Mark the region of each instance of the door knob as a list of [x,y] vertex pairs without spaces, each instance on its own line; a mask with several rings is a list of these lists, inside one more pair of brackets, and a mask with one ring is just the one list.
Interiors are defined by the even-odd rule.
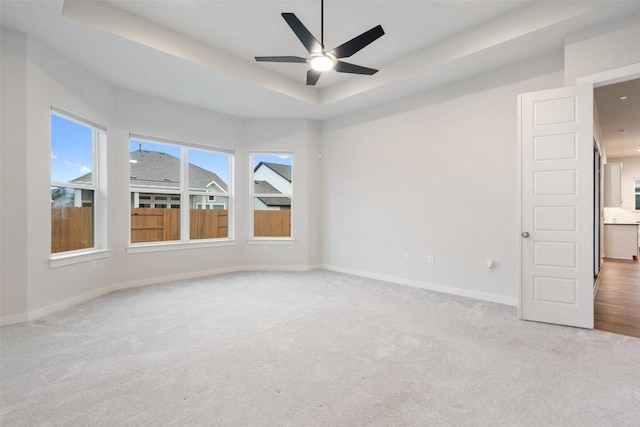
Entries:
[[530,236],[529,232],[525,232],[527,231],[524,232],[521,234],[523,238],[528,238]]

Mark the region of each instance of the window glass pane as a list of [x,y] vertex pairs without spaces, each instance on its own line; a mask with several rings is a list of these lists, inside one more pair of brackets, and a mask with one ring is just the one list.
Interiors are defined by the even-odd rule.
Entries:
[[216,202],[207,201],[208,197],[204,195],[191,195],[190,224],[190,239],[199,239],[226,238],[229,236],[228,229],[228,197],[216,196]]
[[[131,242],[136,243],[147,242],[180,240],[180,208],[179,195],[159,195],[163,200],[158,199],[158,195],[150,194],[145,194],[146,200],[139,202],[137,208],[135,203],[136,193],[132,193],[131,224]],[[172,199],[171,203],[168,202],[168,196]]]
[[212,192],[224,193],[228,192],[229,172],[229,155],[201,150],[193,149],[188,149],[189,169],[189,188],[191,191]]
[[90,128],[55,114],[51,114],[51,182],[90,184],[94,181],[92,179],[93,161],[93,130]]
[[93,228],[94,220],[94,191],[67,187],[51,186],[51,227],[52,231],[51,242],[51,252],[55,253],[90,248],[94,247],[94,232]]
[[268,154],[252,154],[253,182],[254,237],[291,237],[291,213],[292,173],[292,154]]
[[[50,116],[51,134],[51,184],[50,193],[51,215],[51,253],[55,253],[93,248],[95,244],[94,228],[95,200],[95,189],[85,187],[94,187],[93,171],[94,165],[95,130],[91,127],[82,124],[52,112]],[[55,185],[59,183],[66,183],[66,185]]]
[[291,237],[291,202],[289,197],[254,197],[254,237]]
[[[228,194],[230,156],[226,154],[194,149],[188,149],[189,167],[189,191],[202,194],[190,194],[190,239],[228,238],[228,213],[229,197],[220,194]],[[217,195],[205,194],[207,193],[216,193]]]
[[[131,197],[131,243],[180,240],[180,213],[181,151],[179,147],[170,145],[139,140],[130,140],[130,175]],[[171,194],[167,190],[177,192]]]
[[169,189],[180,190],[180,148],[170,145],[137,140],[130,140],[130,185],[133,187],[143,187],[152,190],[160,189],[165,190]]
[[253,175],[254,183],[254,194],[283,194],[290,195],[292,183],[292,156],[288,154],[253,154],[252,160],[254,171]]

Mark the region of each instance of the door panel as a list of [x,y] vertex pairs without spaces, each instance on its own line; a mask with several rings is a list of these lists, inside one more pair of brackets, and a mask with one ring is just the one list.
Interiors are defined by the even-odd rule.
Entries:
[[519,300],[519,316],[523,319],[589,328],[593,328],[593,276],[592,272],[593,236],[593,151],[592,86],[588,84],[519,95],[519,118],[521,213],[521,280]]

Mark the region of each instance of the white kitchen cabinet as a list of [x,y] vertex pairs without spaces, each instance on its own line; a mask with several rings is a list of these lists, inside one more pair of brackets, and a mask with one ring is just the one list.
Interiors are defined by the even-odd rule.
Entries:
[[636,259],[638,255],[639,244],[638,239],[638,224],[609,223],[604,225],[604,254],[605,258],[629,259]]
[[622,163],[608,163],[604,165],[604,207],[620,207],[622,203],[621,190],[621,181]]

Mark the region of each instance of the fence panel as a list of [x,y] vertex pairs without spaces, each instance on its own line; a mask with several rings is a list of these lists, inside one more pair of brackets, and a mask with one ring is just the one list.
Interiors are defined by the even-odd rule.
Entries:
[[254,237],[291,237],[291,210],[254,210]]
[[131,242],[134,243],[159,241],[180,240],[180,209],[152,208],[131,208]]
[[[51,249],[52,253],[89,248],[93,246],[93,208],[88,207],[52,208],[52,230]],[[176,240],[180,239],[180,209],[152,208],[131,208],[131,243]],[[228,210],[214,210],[192,209],[190,213],[190,239],[228,238]],[[254,236],[259,237],[291,237],[291,211],[287,210],[280,211],[258,210],[254,212]]]
[[[132,208],[131,221],[131,243],[174,240],[180,240],[180,218],[179,209],[155,208]],[[228,210],[223,210],[190,209],[190,239],[228,238]]]
[[190,209],[190,239],[228,238],[228,210]]
[[89,248],[93,247],[93,207],[67,207],[63,208],[51,208],[51,226],[52,230],[51,237],[51,252],[54,253]]

